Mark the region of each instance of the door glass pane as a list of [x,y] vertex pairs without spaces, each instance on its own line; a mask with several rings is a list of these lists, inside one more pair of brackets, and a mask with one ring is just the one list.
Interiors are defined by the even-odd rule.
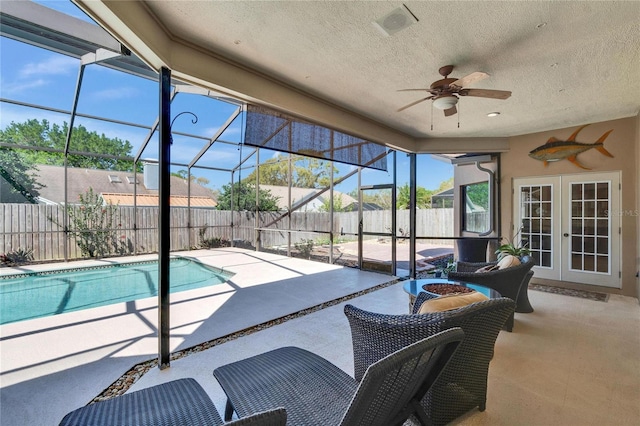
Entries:
[[571,185],[571,194],[572,200],[579,200],[583,199],[582,194],[582,184],[578,184],[574,183],[572,184]]
[[597,259],[597,272],[606,273],[609,271],[609,260],[608,256],[598,256]]
[[584,206],[584,216],[587,217],[595,217],[595,201],[585,201]]
[[595,271],[595,256],[591,255],[585,255],[584,257],[584,261],[583,270],[588,271]]
[[584,184],[584,199],[587,200],[591,200],[595,199],[595,184],[593,183],[587,183],[589,184]]
[[535,259],[537,266],[552,267],[551,261],[552,241],[552,223],[553,219],[552,214],[553,209],[552,200],[552,189],[551,185],[530,185],[530,186],[520,186],[521,200],[520,210],[521,212],[521,241],[527,242],[528,246],[531,251],[531,256]]
[[583,242],[582,237],[578,236],[573,236],[571,239],[571,245],[570,250],[573,252],[581,252],[582,250],[582,246]]
[[584,252],[587,253],[594,253],[595,251],[595,239],[592,237],[585,237],[584,240]]
[[609,251],[610,225],[607,215],[610,209],[610,186],[608,182],[571,183],[571,248],[571,269],[586,272],[609,273],[609,261],[608,257]]
[[540,252],[541,258],[539,265],[544,266],[551,266],[551,252],[549,251],[543,251],[541,254]]
[[608,236],[608,219],[598,219],[597,222],[597,235],[602,236]]
[[571,269],[578,270],[582,270],[582,256],[579,254],[572,254],[571,259]]
[[571,224],[572,222],[572,228],[571,230],[572,234],[576,234],[581,235],[582,233],[582,220],[580,219],[572,219]]
[[602,200],[608,200],[609,196],[609,186],[607,182],[599,182],[601,183],[597,183],[597,199]]
[[536,250],[541,248],[540,245],[540,236],[538,235],[533,235],[530,237],[529,244],[530,249],[534,249]]
[[585,219],[584,222],[584,232],[582,232],[586,235],[595,235],[595,220],[591,219]]
[[572,216],[582,216],[582,202],[573,202],[571,203],[572,209]]
[[597,238],[597,253],[600,254],[607,254],[609,253],[608,240],[607,238]]

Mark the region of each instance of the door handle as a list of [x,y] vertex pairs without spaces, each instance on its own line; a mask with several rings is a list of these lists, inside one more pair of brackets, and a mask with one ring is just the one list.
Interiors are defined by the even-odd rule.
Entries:
[[564,237],[568,237],[570,235],[568,233],[564,233],[563,235]]

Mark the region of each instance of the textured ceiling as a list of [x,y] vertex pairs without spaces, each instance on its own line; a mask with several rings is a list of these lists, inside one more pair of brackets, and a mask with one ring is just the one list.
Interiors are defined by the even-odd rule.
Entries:
[[[406,1],[406,5],[419,21],[391,36],[384,36],[372,23],[404,3],[394,1],[337,1],[323,2],[281,1],[250,2],[238,1],[151,1],[146,3],[148,10],[171,37],[193,44],[261,72],[296,88],[416,138],[451,137],[504,137],[632,116],[640,110],[640,2],[568,2]],[[510,90],[514,94],[507,100],[462,97],[458,105],[459,115],[445,118],[442,111],[433,109],[433,122],[429,100],[399,113],[398,108],[427,95],[420,92],[398,92],[398,89],[427,87],[440,77],[437,69],[446,64],[456,65],[451,77],[461,77],[475,71],[487,72],[490,77],[471,86],[475,88]],[[500,111],[499,117],[486,117],[491,111]]]

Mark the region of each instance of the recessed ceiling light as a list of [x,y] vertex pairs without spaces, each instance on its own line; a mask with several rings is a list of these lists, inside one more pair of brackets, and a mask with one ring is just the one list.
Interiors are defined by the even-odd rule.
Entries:
[[541,28],[547,25],[547,23],[546,22],[542,22],[538,24],[537,23],[536,28]]
[[491,112],[486,115],[489,117],[495,117],[501,114],[499,113],[501,112]]

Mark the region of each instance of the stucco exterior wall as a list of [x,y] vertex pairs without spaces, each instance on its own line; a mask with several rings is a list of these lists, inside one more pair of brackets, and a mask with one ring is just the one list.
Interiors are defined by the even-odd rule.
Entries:
[[582,129],[575,141],[583,143],[594,143],[607,131],[614,129],[604,142],[605,147],[615,158],[606,157],[595,149],[591,149],[578,155],[578,161],[592,170],[583,170],[567,160],[549,163],[547,167],[540,161],[529,157],[529,152],[545,143],[552,137],[565,141],[578,127],[573,127],[519,136],[511,137],[509,152],[501,154],[501,195],[502,199],[501,212],[503,237],[511,238],[513,226],[513,179],[519,177],[552,176],[590,172],[621,171],[621,209],[625,214],[621,216],[622,238],[622,289],[615,289],[575,283],[559,282],[551,284],[587,290],[595,290],[637,297],[639,293],[636,275],[638,268],[638,254],[640,250],[639,237],[640,221],[636,214],[640,206],[639,195],[640,182],[638,174],[638,166],[640,162],[640,132],[638,124],[639,116],[592,124]]

